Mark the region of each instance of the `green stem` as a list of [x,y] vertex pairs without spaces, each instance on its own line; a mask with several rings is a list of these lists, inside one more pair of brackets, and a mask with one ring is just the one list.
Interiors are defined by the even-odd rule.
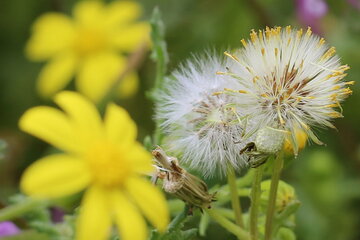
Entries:
[[251,192],[251,204],[249,218],[250,231],[251,239],[253,240],[257,240],[258,238],[258,212],[260,204],[261,186],[262,177],[263,173],[263,166],[265,165],[261,164],[258,168],[255,168],[255,174]]
[[235,215],[235,221],[242,229],[244,226],[241,207],[237,189],[235,172],[233,168],[234,167],[229,166],[228,169],[227,174],[228,178],[228,182],[230,190],[231,201],[233,210]]
[[210,217],[219,224],[223,227],[228,231],[236,236],[240,240],[250,240],[248,232],[247,232],[242,228],[238,226],[223,216],[215,209],[205,209],[205,210]]
[[271,181],[269,198],[268,202],[268,206],[266,218],[265,229],[265,240],[271,240],[272,238],[273,227],[274,217],[276,206],[276,200],[278,185],[282,168],[283,166],[283,152],[280,152],[275,159]]
[[186,219],[188,215],[189,211],[189,206],[186,204],[184,207],[183,211],[176,216],[171,222],[168,227],[168,232],[171,232],[181,227],[181,225]]
[[7,207],[0,210],[0,222],[2,221],[11,220],[23,215],[28,212],[39,206],[45,206],[49,204],[49,202],[47,201],[41,200],[37,200],[30,198],[28,198],[24,201]]
[[[165,77],[167,70],[167,64],[169,60],[165,38],[165,25],[162,19],[160,10],[156,6],[153,11],[152,16],[150,22],[152,30],[151,33],[151,38],[153,45],[151,57],[156,63],[156,73],[154,87],[149,93],[148,97],[153,101],[157,99],[158,92],[162,87]],[[161,145],[162,131],[160,130],[159,121],[156,121],[155,130],[153,136],[153,143],[156,145]]]
[[159,90],[162,86],[166,72],[167,66],[168,60],[169,62],[167,51],[167,46],[165,40],[165,25],[162,19],[161,13],[157,6],[153,11],[152,16],[150,22],[152,30],[151,33],[151,37],[153,44],[152,58],[156,61],[156,71],[155,84],[154,89]]

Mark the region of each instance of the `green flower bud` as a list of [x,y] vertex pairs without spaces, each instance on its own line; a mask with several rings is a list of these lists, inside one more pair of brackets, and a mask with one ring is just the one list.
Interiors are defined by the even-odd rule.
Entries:
[[281,150],[283,148],[284,138],[284,132],[280,130],[268,127],[264,127],[259,130],[258,131],[255,141],[255,145],[258,152],[269,154],[274,154]]
[[[276,203],[276,212],[281,213],[287,206],[295,201],[297,201],[294,188],[290,185],[280,180],[277,192]],[[262,205],[266,211],[268,201],[268,197],[269,197],[271,181],[270,180],[266,180],[261,183],[261,188],[262,192],[261,195],[261,199]]]
[[281,228],[280,228],[276,236],[276,239],[281,240],[296,240],[296,238],[295,234],[292,230],[288,228],[283,227]]

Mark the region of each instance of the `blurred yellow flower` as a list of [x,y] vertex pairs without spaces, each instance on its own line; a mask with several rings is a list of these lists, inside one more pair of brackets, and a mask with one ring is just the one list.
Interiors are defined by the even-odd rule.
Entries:
[[[33,26],[32,35],[27,44],[26,51],[28,58],[34,61],[48,61],[39,74],[37,87],[41,95],[48,98],[65,87],[74,76],[76,76],[76,86],[79,91],[94,101],[99,101],[107,92],[126,67],[127,59],[122,53],[128,53],[134,51],[140,43],[148,40],[149,26],[147,22],[134,22],[142,14],[139,4],[129,1],[115,1],[105,6],[101,1],[93,1],[80,1],[73,9],[73,19],[61,13],[47,13],[37,19]],[[130,72],[122,81],[119,90],[119,94],[124,97],[131,96],[137,91],[138,80],[136,72]]]
[[116,223],[122,240],[146,240],[147,232],[146,224],[139,210],[157,228],[161,231],[165,230],[168,223],[168,212],[165,198],[155,186],[141,177],[145,173],[152,172],[151,155],[136,141],[137,129],[135,124],[124,109],[112,104],[108,105],[103,123],[94,105],[78,93],[65,91],[55,95],[55,101],[66,113],[51,107],[41,106],[30,109],[21,117],[19,125],[22,130],[50,143],[65,152],[44,157],[31,165],[23,174],[20,185],[22,190],[27,194],[35,198],[56,198],[76,193],[86,189],[82,202],[77,223],[76,240],[106,240],[110,233],[112,221]]

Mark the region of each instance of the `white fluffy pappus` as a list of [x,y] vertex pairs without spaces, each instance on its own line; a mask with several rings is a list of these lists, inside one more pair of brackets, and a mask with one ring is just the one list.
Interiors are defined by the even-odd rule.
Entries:
[[231,53],[225,52],[228,58],[225,71],[217,74],[236,79],[242,87],[227,89],[221,93],[237,98],[234,102],[239,110],[257,124],[257,129],[267,126],[283,130],[288,133],[295,155],[297,154],[298,145],[296,135],[298,131],[303,132],[313,141],[318,144],[322,144],[311,130],[313,126],[335,128],[330,119],[342,117],[342,110],[340,104],[352,91],[346,86],[354,84],[354,81],[346,82],[342,80],[347,74],[344,72],[350,68],[346,65],[341,65],[339,57],[335,55],[335,48],[328,46],[323,38],[313,35],[309,27],[306,32],[301,29],[295,30],[289,26],[285,28],[278,27],[274,28],[267,28],[263,31],[256,32],[252,30],[249,41],[241,40],[244,47]]
[[156,117],[161,123],[161,128],[167,135],[165,148],[180,155],[180,159],[186,163],[192,168],[196,169],[202,172],[205,177],[209,177],[217,173],[224,174],[229,165],[236,169],[246,164],[246,158],[239,154],[246,144],[240,139],[243,133],[243,129],[238,122],[240,117],[234,108],[228,103],[232,103],[236,100],[232,96],[225,94],[213,94],[226,88],[237,88],[241,87],[236,79],[222,76],[215,74],[219,70],[224,69],[224,58],[216,56],[216,54],[208,53],[202,56],[198,56],[188,61],[172,74],[172,77],[167,78],[164,84],[164,88],[157,98],[156,111]]

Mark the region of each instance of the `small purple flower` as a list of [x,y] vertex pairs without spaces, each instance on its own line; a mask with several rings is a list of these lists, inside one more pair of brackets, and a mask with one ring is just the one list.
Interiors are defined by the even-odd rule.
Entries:
[[320,32],[319,21],[327,12],[328,11],[328,7],[325,1],[323,0],[296,0],[296,8],[297,16],[299,20],[303,25],[307,26],[311,26],[315,32],[319,33]]
[[14,235],[18,234],[20,231],[18,227],[13,223],[9,221],[4,221],[6,222],[0,222],[0,237],[2,237]]
[[64,216],[65,214],[64,210],[58,207],[52,207],[50,208],[51,218],[54,223],[59,223],[63,221],[64,220]]

